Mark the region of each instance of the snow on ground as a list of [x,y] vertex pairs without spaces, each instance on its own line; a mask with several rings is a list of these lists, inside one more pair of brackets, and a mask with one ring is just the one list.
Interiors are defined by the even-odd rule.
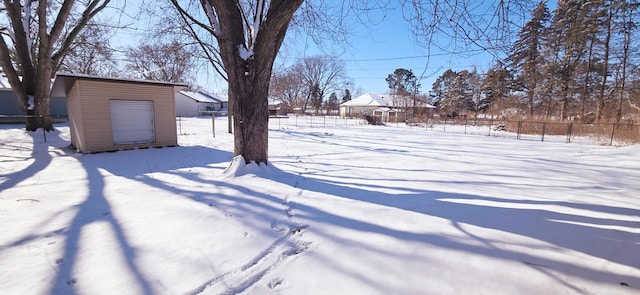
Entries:
[[214,139],[211,118],[184,118],[180,123],[179,147],[135,150],[96,154],[76,154],[69,149],[69,126],[57,125],[54,133],[27,133],[18,125],[0,125],[0,294],[454,294],[640,294],[640,146],[623,147],[526,141],[509,138],[430,132],[423,129],[352,124],[324,127],[273,120],[270,125],[269,166],[244,165],[241,159],[232,159],[232,135],[226,133],[226,119],[217,119]]

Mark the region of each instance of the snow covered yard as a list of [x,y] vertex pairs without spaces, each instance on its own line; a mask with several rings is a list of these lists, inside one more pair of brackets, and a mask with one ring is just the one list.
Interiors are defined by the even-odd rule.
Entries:
[[308,128],[302,123],[296,129],[271,121],[269,153],[271,166],[242,165],[232,157],[232,136],[226,133],[226,120],[216,120],[216,139],[212,135],[210,118],[182,120],[179,147],[135,150],[96,154],[77,154],[69,150],[69,126],[58,124],[56,132],[47,134],[47,143],[40,132],[27,133],[18,125],[0,125],[0,294],[496,294],[640,294],[640,146],[616,148],[607,146],[534,142],[495,137],[434,132],[417,129],[358,125]]

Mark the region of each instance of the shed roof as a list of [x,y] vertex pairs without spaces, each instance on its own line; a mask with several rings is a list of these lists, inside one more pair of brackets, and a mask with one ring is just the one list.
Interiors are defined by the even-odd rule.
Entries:
[[142,80],[124,78],[108,77],[89,75],[65,73],[58,73],[55,78],[51,90],[51,96],[66,96],[68,92],[74,84],[76,80],[93,80],[109,82],[121,82],[137,84],[148,84],[163,86],[172,86],[187,87],[188,85],[183,83],[165,82],[160,81]]

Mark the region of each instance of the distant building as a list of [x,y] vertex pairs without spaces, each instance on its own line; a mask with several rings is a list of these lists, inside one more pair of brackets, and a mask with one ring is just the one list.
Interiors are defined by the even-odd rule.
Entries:
[[423,110],[436,108],[425,102],[405,97],[400,98],[389,95],[379,95],[367,93],[339,105],[340,116],[345,117],[357,117],[367,115],[372,115],[379,118],[381,122],[394,122],[405,121],[407,117],[407,111],[412,111],[415,109]]
[[[21,123],[26,122],[24,118],[25,112],[20,107],[16,96],[5,75],[0,75],[0,123]],[[50,114],[54,122],[59,121],[66,121],[68,113],[67,110],[66,97],[52,96],[50,99]]]
[[383,96],[369,93],[364,94],[344,103],[340,104],[339,109],[340,116],[345,117],[360,116],[364,114],[372,114],[374,110],[386,107],[388,108],[393,107],[393,103],[391,99],[387,96]]
[[226,98],[216,96],[202,91],[196,92],[183,90],[176,93],[175,101],[176,105],[176,116],[191,117],[214,114],[225,115],[228,109],[228,102]]

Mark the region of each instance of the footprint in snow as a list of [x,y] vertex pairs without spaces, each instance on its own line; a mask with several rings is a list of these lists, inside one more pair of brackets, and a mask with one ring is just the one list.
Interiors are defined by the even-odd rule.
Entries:
[[274,289],[276,289],[284,285],[285,283],[284,279],[280,278],[275,278],[268,283],[268,287],[273,290]]
[[272,221],[271,228],[274,229],[276,231],[280,232],[284,232],[289,230],[289,228],[287,225],[280,223],[274,221],[273,223]]

